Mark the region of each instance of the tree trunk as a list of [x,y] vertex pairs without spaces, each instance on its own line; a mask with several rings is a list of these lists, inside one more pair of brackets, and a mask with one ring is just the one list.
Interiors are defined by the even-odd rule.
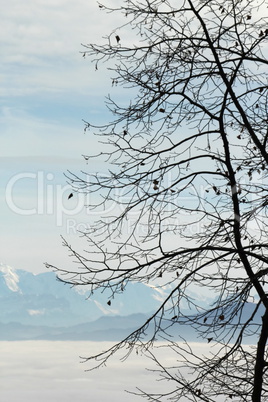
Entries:
[[252,401],[255,402],[261,402],[261,397],[263,381],[263,371],[266,364],[264,357],[265,353],[265,349],[267,341],[268,335],[268,310],[267,308],[264,315],[262,318],[262,328],[260,336],[257,347],[257,351],[255,368],[254,377],[254,387],[252,397]]

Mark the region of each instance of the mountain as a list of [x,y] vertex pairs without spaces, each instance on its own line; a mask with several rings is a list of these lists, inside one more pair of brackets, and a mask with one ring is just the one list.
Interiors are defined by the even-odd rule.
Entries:
[[92,322],[65,327],[61,327],[36,325],[24,325],[18,322],[0,323],[0,341],[29,340],[70,340],[75,341],[79,340],[96,341],[117,341],[122,339],[127,336],[146,321],[147,316],[143,314],[134,314],[129,316],[122,316],[102,317],[97,320]]
[[36,275],[23,270],[16,270],[4,264],[0,264],[0,301],[1,305],[0,314],[0,323],[6,324],[11,322],[15,322],[25,325],[51,326],[56,327],[71,326],[93,321],[103,316],[128,315],[139,313],[147,313],[154,310],[159,305],[161,297],[164,297],[164,290],[158,291],[140,283],[133,284],[129,283],[126,292],[116,296],[116,298],[111,300],[111,305],[106,304],[110,296],[109,292],[95,292],[93,297],[89,297],[89,292],[83,287],[83,293],[79,292],[79,288],[72,287],[58,280],[54,272],[45,272]]
[[[127,290],[110,300],[110,292],[95,292],[93,297],[89,297],[89,293],[84,286],[82,292],[77,288],[65,284],[58,280],[54,272],[45,272],[36,275],[23,270],[16,270],[8,265],[0,264],[0,340],[27,340],[40,339],[63,340],[119,340],[131,333],[147,320],[151,312],[156,310],[167,295],[169,288],[165,287],[159,288],[153,288],[140,283],[128,283]],[[187,333],[189,338],[190,327],[179,330]],[[106,304],[109,299],[112,303]],[[149,327],[148,334],[152,333]]]
[[[84,286],[81,294],[75,287],[71,287],[58,280],[54,272],[47,272],[36,275],[26,271],[15,269],[0,263],[0,340],[36,340],[40,339],[53,340],[81,340],[102,341],[106,340],[115,341],[121,340],[143,324],[160,305],[167,295],[169,288],[165,287],[159,288],[152,288],[140,283],[129,283],[126,291],[111,300],[111,304],[107,304],[110,296],[108,292],[95,292],[93,297],[89,297],[89,293]],[[204,330],[204,337],[199,339],[193,327],[180,316],[180,323],[176,322],[176,315],[171,328],[169,319],[163,322],[167,327],[167,332],[175,341],[184,338],[188,341],[207,341],[208,338],[205,331],[209,328],[209,319],[206,323],[206,328],[202,320],[199,324],[193,315],[191,320],[199,329]],[[240,318],[245,322],[252,314],[256,305],[252,303],[246,303],[241,317],[235,317],[231,320],[236,326]],[[259,310],[254,320],[253,333],[261,321],[263,310]],[[204,305],[208,303],[209,299],[202,299],[200,295],[200,301]],[[147,331],[148,336],[153,333],[150,326]],[[188,315],[195,314],[185,310]],[[212,336],[215,341],[215,332]],[[254,339],[250,337],[247,342]]]

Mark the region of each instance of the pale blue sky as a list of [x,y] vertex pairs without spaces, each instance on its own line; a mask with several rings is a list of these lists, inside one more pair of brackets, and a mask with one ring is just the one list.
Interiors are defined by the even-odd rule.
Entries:
[[[83,49],[81,43],[100,41],[102,36],[108,35],[117,24],[116,17],[100,12],[97,2],[86,0],[27,0],[22,3],[20,0],[12,0],[7,3],[1,0],[1,14],[0,35],[1,39],[0,92],[0,143],[1,194],[0,199],[1,238],[0,261],[16,268],[37,272],[44,270],[43,262],[47,261],[56,264],[62,261],[62,257],[65,253],[61,246],[60,234],[72,236],[73,241],[77,241],[76,229],[82,228],[86,221],[78,200],[74,198],[66,204],[69,191],[63,174],[68,169],[78,172],[82,169],[93,170],[92,166],[86,164],[81,155],[87,151],[92,152],[96,143],[91,134],[84,134],[82,119],[89,120],[102,121],[105,115],[104,96],[113,91],[109,74],[104,66],[95,72],[94,65],[80,53]],[[94,163],[94,170],[103,168]],[[64,214],[64,208],[69,209],[70,213]]]
[[[68,201],[69,189],[66,185],[64,174],[68,169],[74,172],[85,170],[91,172],[104,170],[102,163],[87,164],[81,154],[97,152],[96,138],[90,133],[84,134],[83,119],[97,124],[112,119],[104,107],[105,96],[116,92],[120,97],[129,95],[129,91],[121,92],[121,88],[113,87],[107,65],[99,65],[99,69],[95,72],[95,64],[82,57],[83,44],[102,41],[102,37],[110,34],[117,26],[127,21],[118,14],[107,14],[99,10],[96,0],[24,0],[11,0],[7,3],[1,0],[0,46],[0,168],[1,172],[0,189],[0,262],[18,269],[24,269],[34,272],[44,271],[44,261],[53,264],[72,264],[61,244],[60,234],[64,236],[74,245],[80,242],[77,231],[86,228],[91,219],[82,207],[82,198],[74,197]],[[123,30],[119,32],[122,40],[129,41],[131,33]],[[106,4],[114,4],[118,6],[118,0],[105,0]]]

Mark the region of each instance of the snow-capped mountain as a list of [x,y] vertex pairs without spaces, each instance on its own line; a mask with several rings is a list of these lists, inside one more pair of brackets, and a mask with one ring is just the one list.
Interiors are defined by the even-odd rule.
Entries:
[[126,292],[112,300],[110,307],[107,303],[110,294],[97,292],[90,299],[86,292],[80,293],[77,289],[58,281],[54,272],[46,272],[35,275],[29,272],[22,270],[16,270],[8,265],[0,264],[0,323],[17,322],[26,325],[35,325],[66,326],[75,325],[95,320],[104,315],[110,316],[119,315],[128,315],[138,313],[146,313],[151,311],[159,305],[159,295],[156,291],[141,284],[130,284]]
[[[166,298],[168,289],[149,287],[140,283],[129,284],[126,291],[114,298],[111,303],[107,304],[110,294],[95,291],[94,298],[89,298],[86,292],[80,293],[75,289],[57,280],[55,273],[47,272],[36,275],[26,271],[18,270],[0,263],[0,340],[50,339],[55,340],[119,340],[126,336],[143,324],[160,305],[162,301]],[[182,336],[189,341],[203,341],[197,338],[194,329],[188,325],[175,324],[169,332],[174,338]],[[252,303],[246,303],[243,313],[244,319],[250,318],[256,306]],[[261,322],[262,309],[255,317],[256,323]],[[202,300],[206,304],[209,300]]]
[[[129,284],[127,291],[112,300],[111,305],[106,304],[111,294],[96,292],[93,298],[88,298],[88,294],[63,283],[57,279],[54,272],[45,272],[36,275],[26,271],[13,268],[0,262],[0,340],[52,339],[91,340],[117,340],[131,332],[139,325],[146,321],[149,315],[161,302],[160,292],[141,284]],[[161,296],[164,297],[164,289]]]
[[10,267],[10,266],[0,263],[0,273],[2,273],[1,277],[0,275],[1,281],[1,282],[5,282],[7,288],[12,291],[15,292],[16,292],[20,289],[18,287],[19,277],[15,271],[15,270]]

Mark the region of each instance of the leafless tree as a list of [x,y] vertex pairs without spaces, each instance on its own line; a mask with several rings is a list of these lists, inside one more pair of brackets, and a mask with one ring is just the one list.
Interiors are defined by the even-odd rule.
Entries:
[[[83,57],[90,57],[97,71],[100,63],[107,63],[113,85],[124,87],[128,101],[107,98],[107,105],[113,115],[113,122],[98,125],[86,121],[85,130],[101,136],[102,152],[94,157],[105,159],[109,166],[107,174],[68,174],[74,190],[91,195],[89,209],[94,209],[101,205],[105,211],[114,204],[114,213],[99,219],[84,235],[87,251],[80,253],[64,242],[76,262],[72,272],[62,267],[48,266],[58,271],[60,279],[76,286],[88,285],[92,292],[98,289],[110,291],[108,304],[112,304],[118,293],[124,292],[131,281],[164,287],[170,291],[151,317],[137,330],[105,352],[89,357],[98,366],[104,364],[118,350],[125,347],[128,353],[141,350],[153,359],[161,376],[169,380],[169,386],[157,395],[145,390],[139,393],[150,401],[211,401],[226,400],[259,402],[268,400],[267,366],[268,308],[267,283],[268,263],[267,220],[267,154],[268,123],[267,42],[268,35],[267,0],[169,0],[120,0],[115,7],[99,4],[100,11],[122,13],[123,24],[106,37],[101,45],[90,44],[84,46]],[[198,339],[206,342],[211,349],[209,355],[199,354],[187,339],[173,338],[184,325],[195,330]],[[174,364],[169,368],[151,345],[158,345],[156,339],[166,341],[162,346],[174,352]],[[213,303],[204,306],[199,300],[204,291],[213,298]],[[93,161],[93,156],[85,154],[85,160]],[[249,300],[254,300],[253,309],[249,310]]]

